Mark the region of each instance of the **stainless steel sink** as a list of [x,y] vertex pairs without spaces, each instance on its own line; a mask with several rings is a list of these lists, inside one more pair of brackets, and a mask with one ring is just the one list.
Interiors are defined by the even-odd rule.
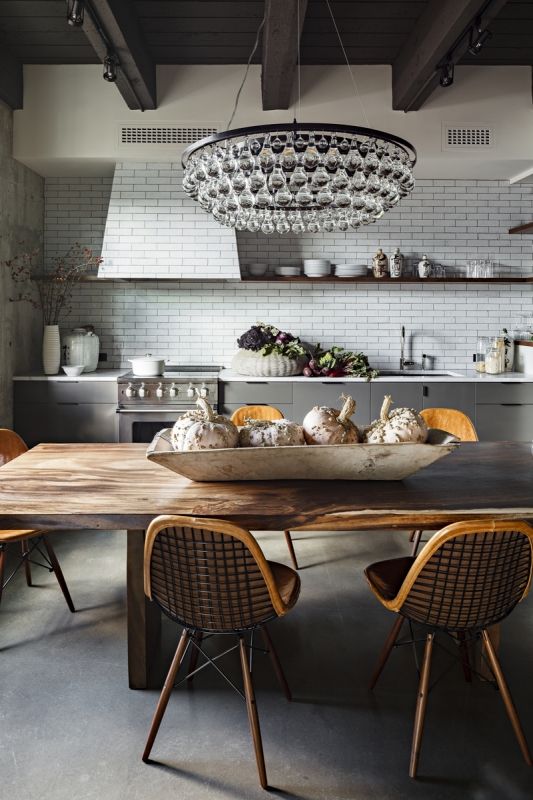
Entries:
[[463,377],[460,373],[449,371],[421,370],[383,370],[379,370],[379,377],[425,377],[429,378],[434,377]]

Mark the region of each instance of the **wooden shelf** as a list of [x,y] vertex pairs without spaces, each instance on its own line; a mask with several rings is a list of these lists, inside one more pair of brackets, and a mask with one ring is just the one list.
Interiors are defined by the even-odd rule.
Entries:
[[518,234],[529,233],[533,234],[533,220],[532,222],[513,227],[508,230],[508,234]]
[[457,277],[429,278],[422,279],[418,277],[384,278],[363,277],[343,278],[334,275],[314,278],[302,275],[294,277],[276,276],[243,277],[243,282],[301,282],[312,283],[316,282],[329,283],[358,283],[371,285],[408,283],[413,284],[439,284],[456,283],[481,284],[490,283],[501,284],[524,283],[533,283],[533,276],[523,277],[511,277],[475,278]]

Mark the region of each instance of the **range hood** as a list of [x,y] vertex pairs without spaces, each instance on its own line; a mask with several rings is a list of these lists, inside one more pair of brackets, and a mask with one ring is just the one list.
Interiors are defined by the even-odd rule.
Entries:
[[182,190],[183,171],[180,163],[125,161],[116,163],[102,249],[103,262],[99,269],[99,277],[112,278],[241,279],[235,232],[218,224],[192,200]]

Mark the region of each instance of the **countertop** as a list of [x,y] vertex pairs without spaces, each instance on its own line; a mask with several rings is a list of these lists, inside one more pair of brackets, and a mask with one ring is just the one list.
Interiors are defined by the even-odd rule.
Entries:
[[[493,375],[478,373],[473,370],[461,372],[453,371],[454,375],[435,375],[429,370],[423,375],[411,375],[407,372],[403,375],[384,375],[376,378],[371,382],[396,382],[427,383],[431,382],[440,383],[473,383],[477,384],[510,382],[515,383],[533,383],[533,374],[510,372]],[[309,383],[318,382],[336,383],[365,382],[365,379],[361,378],[346,376],[338,378],[330,378],[324,377],[308,378],[304,376],[293,376],[277,378],[273,377],[249,376],[241,375],[229,369],[222,369],[219,377],[221,381],[252,382],[305,382]]]
[[128,371],[125,367],[121,369],[105,369],[97,370],[93,372],[85,373],[75,377],[68,376],[62,372],[55,375],[46,375],[38,373],[31,373],[23,375],[17,375],[13,377],[13,381],[50,381],[69,382],[108,381],[112,381],[116,382],[119,377]]

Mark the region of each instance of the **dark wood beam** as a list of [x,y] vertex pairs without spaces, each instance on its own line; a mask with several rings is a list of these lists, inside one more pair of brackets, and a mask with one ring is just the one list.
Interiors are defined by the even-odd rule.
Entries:
[[481,27],[486,28],[503,7],[508,0],[431,0],[407,39],[393,64],[392,77],[393,109],[407,111],[418,110],[432,93],[439,83],[440,66],[448,59],[455,65],[468,50],[468,32],[474,22],[479,18],[481,22]]
[[0,44],[0,99],[13,110],[20,109],[23,107],[23,74],[22,63],[16,58],[12,54],[2,41]]
[[[262,98],[263,110],[288,109],[290,105],[297,61],[297,47],[300,37],[307,8],[307,0],[265,0],[265,21],[262,40]],[[300,27],[298,31],[298,14]]]
[[130,109],[134,110],[157,109],[156,74],[155,65],[146,46],[133,3],[129,0],[90,0],[85,15],[83,29],[96,54],[102,62],[108,52],[102,33],[119,60],[116,85]]

